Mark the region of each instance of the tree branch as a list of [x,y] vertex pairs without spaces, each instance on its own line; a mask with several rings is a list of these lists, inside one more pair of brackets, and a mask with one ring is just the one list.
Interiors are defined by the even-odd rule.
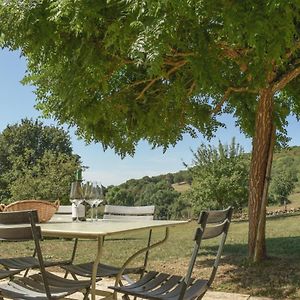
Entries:
[[[136,100],[138,100],[142,98],[147,90],[156,82],[160,79],[164,77],[160,76],[155,78],[154,78],[145,86],[141,92],[136,98]],[[178,69],[185,65],[188,62],[186,61],[182,61],[168,71],[167,73],[167,77],[168,77]]]
[[243,72],[245,72],[246,71],[248,67],[246,63],[239,60],[243,57],[248,53],[250,49],[246,48],[235,49],[229,46],[224,42],[220,42],[222,43],[219,43],[219,47],[222,51],[225,57],[229,58],[233,60],[240,66],[240,70]]
[[289,72],[284,74],[281,78],[276,81],[275,82],[272,87],[272,92],[274,93],[284,88],[286,85],[300,74],[300,66],[297,67]]
[[300,50],[300,41],[296,41],[294,46],[292,47],[291,48],[291,49],[286,53],[285,58],[288,59],[294,54],[295,50],[296,52],[299,48]]
[[221,100],[215,107],[211,112],[212,115],[216,115],[222,108],[222,107],[224,104],[228,99],[232,92],[241,93],[245,92],[252,93],[256,93],[259,91],[249,89],[248,87],[239,87],[241,88],[233,87],[229,87],[224,94],[223,98]]
[[196,86],[196,84],[194,80],[192,84],[190,87],[187,95],[190,96],[191,96],[192,93]]

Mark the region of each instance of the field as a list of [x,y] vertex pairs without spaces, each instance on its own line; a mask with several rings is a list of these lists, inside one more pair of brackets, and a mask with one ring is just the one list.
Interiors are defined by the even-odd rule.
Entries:
[[[267,222],[267,246],[269,257],[267,261],[260,265],[249,264],[247,260],[247,222],[232,222],[223,258],[213,288],[217,290],[245,293],[260,296],[268,296],[277,299],[300,299],[300,232],[299,227],[300,215],[275,218],[269,218]],[[193,246],[192,241],[193,233],[196,223],[191,222],[183,227],[173,228],[168,241],[151,252],[149,265],[150,269],[154,268],[160,270],[184,275],[187,268],[190,254]],[[119,265],[134,251],[146,245],[146,234],[141,232],[122,237],[116,237],[105,241],[103,261]],[[70,255],[72,247],[72,241],[51,239],[43,241],[43,248],[46,258],[66,259]],[[198,261],[194,272],[196,277],[205,276],[209,271],[209,266],[212,262],[212,255],[216,249],[216,241],[205,244],[202,251],[203,257]],[[76,259],[77,262],[83,262],[94,258],[96,243],[90,240],[80,241]],[[21,247],[14,244],[1,242],[0,247],[2,257],[13,255],[22,255],[26,252],[31,253],[33,245],[26,243]],[[154,235],[154,241],[163,235],[163,231],[157,230]],[[137,263],[142,261],[141,257]]]

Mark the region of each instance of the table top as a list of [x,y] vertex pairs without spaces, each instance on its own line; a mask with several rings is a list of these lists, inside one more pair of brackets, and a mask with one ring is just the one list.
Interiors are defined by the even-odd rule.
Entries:
[[40,224],[43,236],[48,237],[80,238],[96,238],[100,236],[105,236],[134,231],[141,230],[158,228],[163,227],[170,227],[183,225],[189,222],[187,221],[159,220],[141,220],[137,221],[117,220],[118,219],[110,220],[106,220],[102,219],[95,222],[72,222],[56,221]]

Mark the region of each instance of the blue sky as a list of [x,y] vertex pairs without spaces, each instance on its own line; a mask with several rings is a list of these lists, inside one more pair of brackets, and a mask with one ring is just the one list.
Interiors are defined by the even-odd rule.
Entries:
[[[173,172],[183,169],[183,161],[191,164],[192,156],[190,149],[196,150],[198,145],[202,142],[208,143],[201,135],[196,139],[187,136],[173,148],[172,146],[164,155],[162,149],[158,149],[152,150],[150,145],[146,142],[141,142],[138,146],[135,156],[122,159],[116,155],[113,150],[103,151],[101,144],[97,144],[87,145],[76,137],[72,128],[70,134],[74,152],[80,155],[84,164],[90,168],[84,173],[84,179],[89,180],[96,180],[105,185],[118,184],[132,178],[140,178],[147,175],[152,176]],[[34,107],[35,101],[34,88],[29,86],[23,86],[20,82],[24,75],[26,70],[26,63],[24,59],[20,57],[18,53],[0,49],[0,101],[1,105],[0,114],[0,132],[9,124],[13,124],[18,122],[23,118],[38,118],[41,114]],[[251,151],[251,141],[245,138],[234,125],[234,119],[230,116],[226,116],[221,119],[226,124],[227,128],[218,130],[215,137],[210,143],[216,144],[220,139],[222,143],[230,143],[231,139],[235,136],[238,143],[242,145],[246,151]],[[296,122],[294,118],[290,118],[290,124],[288,128],[288,133],[292,138],[291,145],[300,145],[300,136],[298,132],[300,128],[300,124]],[[54,120],[43,120],[47,124],[55,124]]]

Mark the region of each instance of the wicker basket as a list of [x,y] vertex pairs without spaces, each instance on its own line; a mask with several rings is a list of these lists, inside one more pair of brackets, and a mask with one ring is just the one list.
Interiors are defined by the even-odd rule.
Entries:
[[0,204],[0,211],[7,212],[15,211],[30,210],[37,210],[38,214],[39,222],[41,223],[49,221],[57,210],[60,204],[59,200],[57,200],[53,203],[47,201],[39,200],[22,200],[24,201],[20,201],[14,202],[8,205]]

